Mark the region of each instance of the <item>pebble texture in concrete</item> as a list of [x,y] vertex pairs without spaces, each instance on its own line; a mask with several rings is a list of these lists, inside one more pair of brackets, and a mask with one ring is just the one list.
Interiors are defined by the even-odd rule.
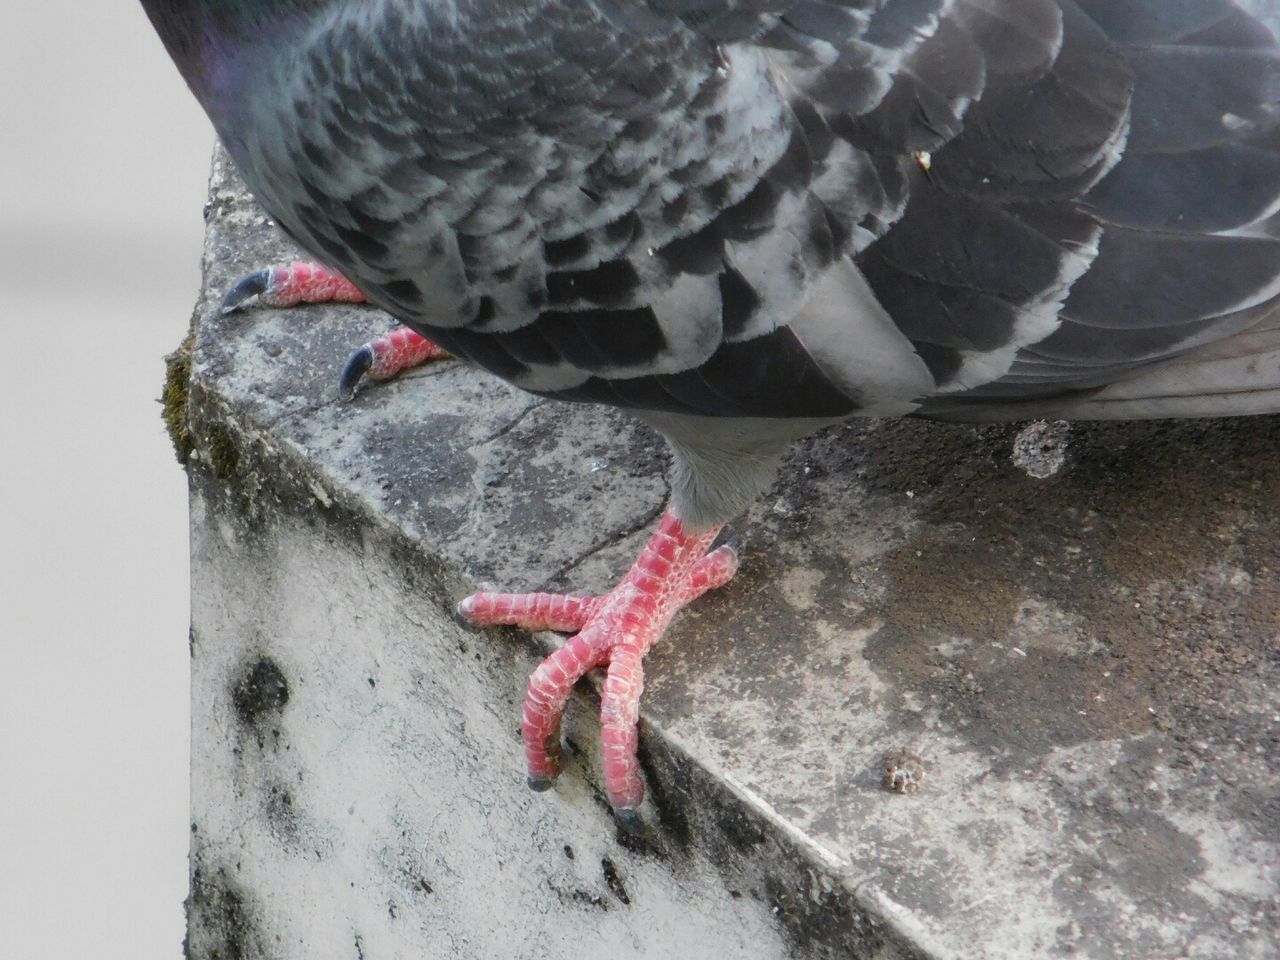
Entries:
[[553,793],[525,791],[516,723],[524,677],[555,638],[465,631],[448,614],[474,584],[602,590],[626,568],[664,504],[662,441],[613,410],[541,402],[459,362],[444,362],[339,402],[335,381],[348,352],[387,323],[373,309],[325,307],[216,316],[215,302],[239,274],[294,255],[219,158],[214,163],[204,290],[177,397],[189,423],[193,501],[193,957],[578,956],[606,944],[619,956],[1272,958],[1280,943],[1280,417],[1218,421],[970,427],[899,421],[852,423],[801,443],[774,490],[740,521],[744,566],[730,586],[690,607],[649,657],[643,740],[652,833],[639,841],[615,834],[599,794],[593,697],[580,695],[568,723],[573,764]]

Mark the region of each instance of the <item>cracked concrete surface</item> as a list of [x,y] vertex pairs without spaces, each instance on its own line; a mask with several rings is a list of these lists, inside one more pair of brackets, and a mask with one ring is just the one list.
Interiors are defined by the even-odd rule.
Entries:
[[[216,316],[215,301],[240,273],[294,255],[218,159],[211,190],[206,276],[191,356],[194,730],[192,956],[575,956],[604,943],[621,956],[1268,958],[1280,953],[1280,418],[1071,426],[1040,480],[1012,461],[1019,426],[967,427],[900,421],[852,423],[801,443],[775,489],[734,527],[746,538],[739,577],[685,612],[648,659],[643,745],[653,834],[639,843],[616,836],[600,800],[591,691],[576,696],[567,726],[573,763],[554,793],[536,796],[523,790],[517,704],[527,672],[555,638],[465,631],[450,620],[451,605],[477,583],[602,590],[629,564],[666,497],[662,441],[615,411],[541,402],[458,362],[440,363],[340,403],[336,377],[349,351],[387,323],[375,310],[339,306]],[[278,668],[289,695],[243,711],[245,680],[265,658]],[[884,790],[885,755],[906,749],[922,759],[917,792]]]

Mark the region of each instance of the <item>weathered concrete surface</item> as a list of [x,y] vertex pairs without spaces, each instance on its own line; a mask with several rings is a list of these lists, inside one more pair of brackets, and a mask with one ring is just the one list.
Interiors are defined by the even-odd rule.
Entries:
[[[477,582],[601,590],[626,567],[664,501],[662,443],[613,411],[540,402],[456,361],[439,364],[341,404],[334,383],[348,351],[386,323],[374,310],[333,307],[214,316],[215,301],[239,273],[293,255],[218,163],[209,214],[210,242],[186,396],[193,448],[193,885],[190,944],[192,957],[580,956],[600,942],[626,956],[1089,957],[1271,958],[1280,953],[1280,419],[1072,426],[1062,467],[1012,464],[1018,428],[880,422],[849,425],[803,443],[775,490],[736,526],[746,537],[743,569],[733,584],[687,611],[649,658],[643,746],[655,831],[642,843],[617,837],[599,796],[593,698],[580,695],[567,724],[575,761],[552,794],[526,792],[516,729],[523,678],[554,638],[465,631],[450,620],[451,605]],[[906,747],[923,758],[923,781],[910,796],[883,790],[884,754]],[[1037,459],[1025,436],[1018,461]]]

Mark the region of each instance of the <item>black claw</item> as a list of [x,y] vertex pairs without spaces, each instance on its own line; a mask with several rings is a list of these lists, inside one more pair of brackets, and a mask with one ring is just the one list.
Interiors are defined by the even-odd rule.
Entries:
[[729,548],[736,554],[740,554],[743,542],[743,537],[735,532],[725,539],[721,545]]
[[529,776],[527,781],[530,789],[539,793],[545,792],[552,788],[554,784],[554,780],[547,778]]
[[642,836],[645,832],[645,823],[638,811],[634,808],[614,808],[613,813],[616,822],[623,832],[634,837]]
[[341,374],[339,385],[339,392],[343,399],[351,400],[355,395],[357,386],[371,367],[374,357],[372,348],[366,344],[354,352],[347,362]]
[[235,283],[223,298],[221,306],[221,313],[225,315],[235,310],[246,301],[267,291],[271,283],[272,273],[270,267],[248,274]]

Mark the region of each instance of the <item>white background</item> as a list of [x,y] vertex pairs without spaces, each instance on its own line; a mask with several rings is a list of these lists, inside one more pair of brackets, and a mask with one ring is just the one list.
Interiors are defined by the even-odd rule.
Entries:
[[163,377],[162,356],[182,340],[198,287],[202,201],[213,135],[134,0],[41,0],[7,5],[0,37],[0,489],[0,953],[16,960],[168,960],[180,957],[187,876],[188,587],[185,482],[162,429],[158,399]]

